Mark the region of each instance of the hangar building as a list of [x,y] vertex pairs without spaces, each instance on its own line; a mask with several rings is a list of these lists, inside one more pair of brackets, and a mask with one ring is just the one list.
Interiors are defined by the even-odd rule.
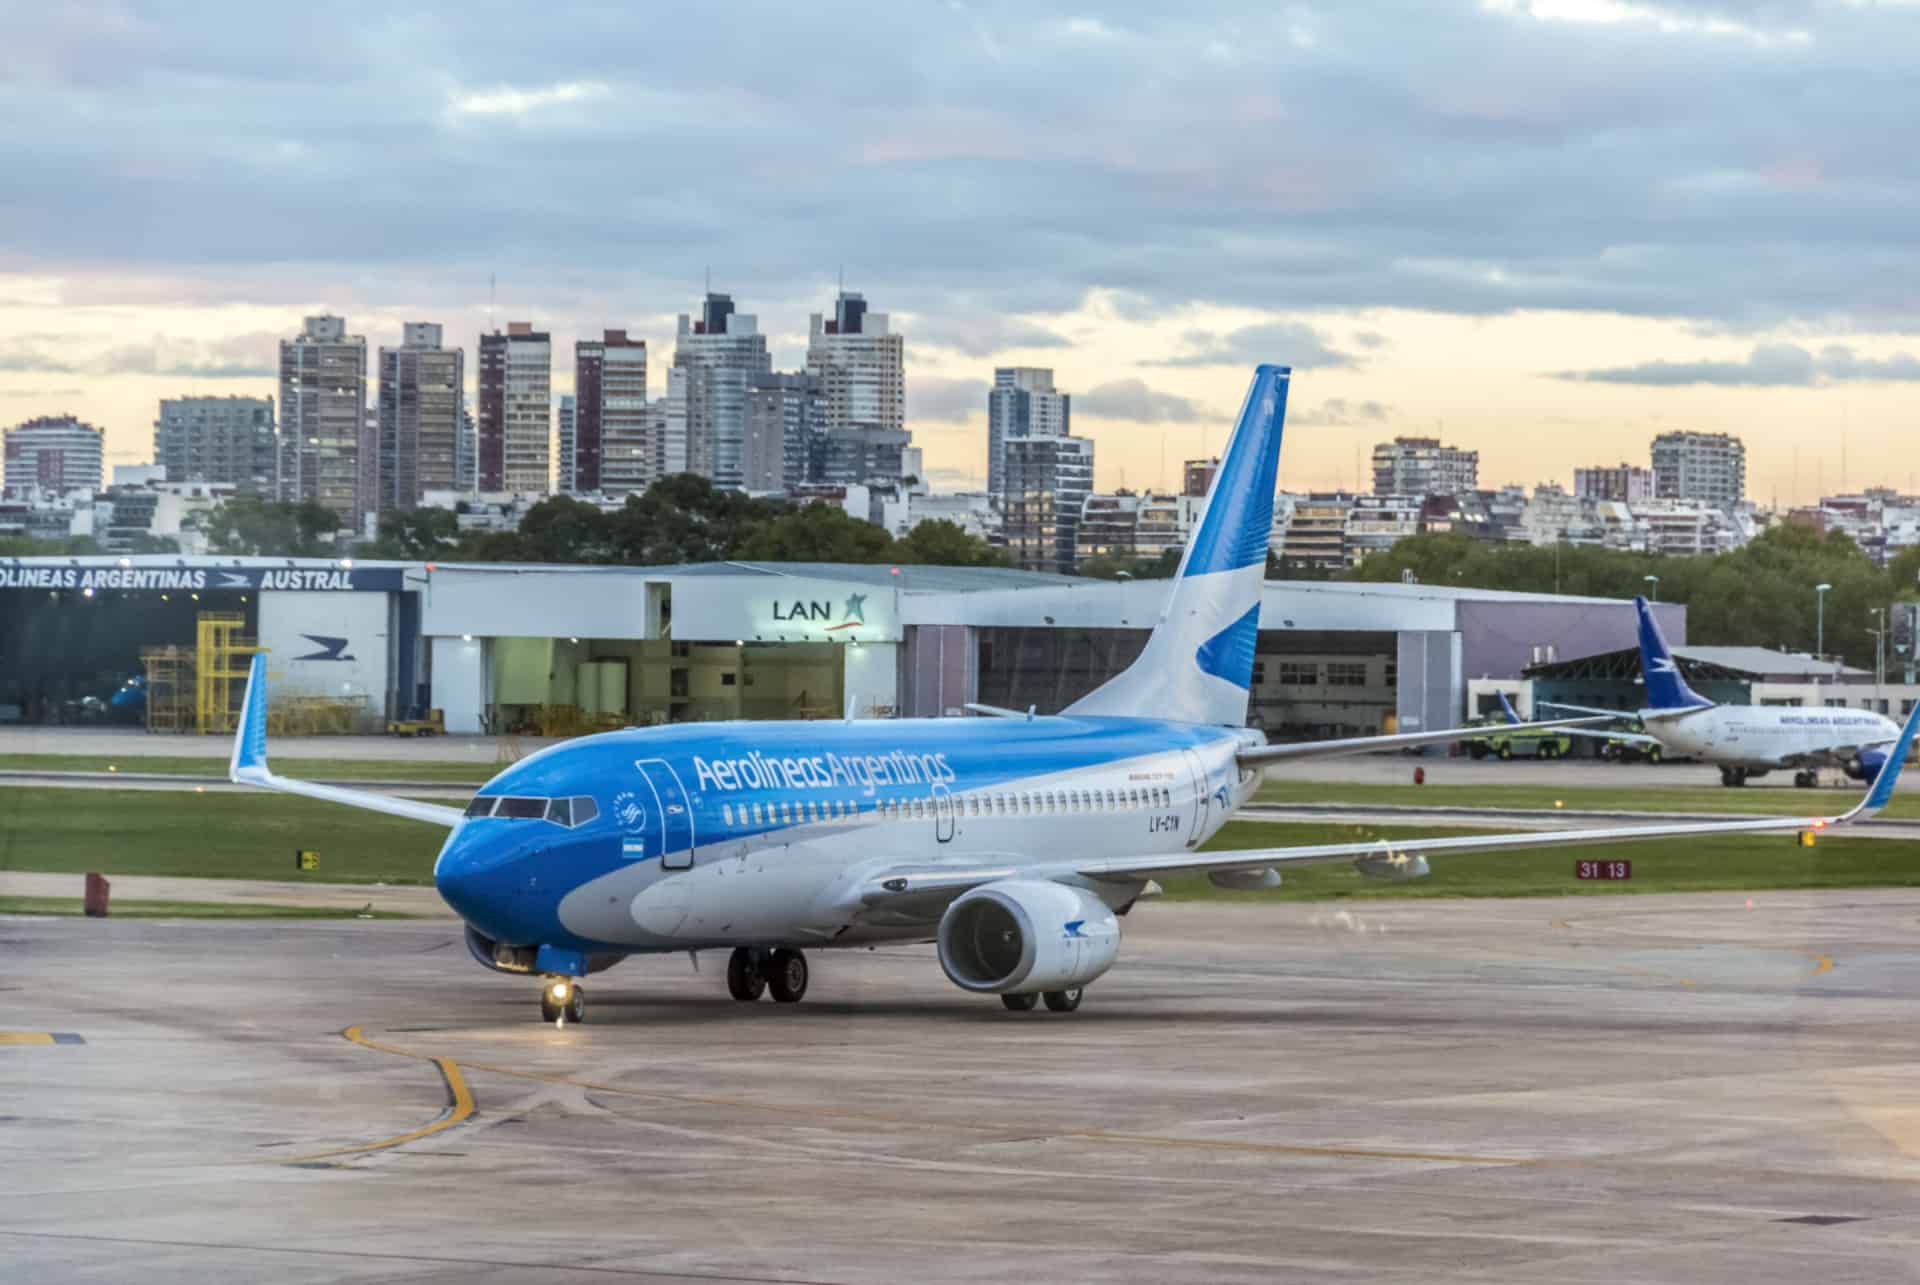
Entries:
[[[1166,599],[1164,581],[1111,582],[991,568],[736,562],[657,567],[447,564],[161,555],[0,560],[0,721],[71,722],[106,716],[104,698],[143,668],[143,654],[193,649],[209,613],[223,613],[236,637],[268,649],[277,698],[325,705],[358,730],[439,709],[449,733],[559,733],[605,726],[735,718],[928,716],[955,713],[968,701],[1053,712],[1097,685],[1137,656]],[[1465,717],[1470,680],[1518,677],[1529,665],[1634,642],[1631,602],[1415,585],[1270,581],[1262,601],[1250,722],[1290,738],[1457,725]],[[1685,640],[1684,607],[1660,606],[1668,636]]]

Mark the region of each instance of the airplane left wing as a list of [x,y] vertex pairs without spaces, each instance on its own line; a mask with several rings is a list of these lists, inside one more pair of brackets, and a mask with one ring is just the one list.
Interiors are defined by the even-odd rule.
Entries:
[[1841,826],[1879,812],[1889,802],[1920,723],[1920,705],[1916,705],[1867,794],[1854,808],[1836,816],[1811,816],[1444,837],[1173,854],[1161,853],[1081,861],[965,868],[899,868],[875,873],[862,897],[871,906],[899,897],[954,896],[980,884],[1014,876],[1047,879],[1144,880],[1185,873],[1256,872],[1271,868],[1351,861],[1365,872],[1388,878],[1412,877],[1425,872],[1425,857],[1478,852],[1496,852],[1734,834],[1819,830]]
[[231,757],[229,777],[233,782],[308,797],[452,828],[462,823],[463,811],[380,793],[295,780],[274,774],[268,766],[266,744],[265,653],[254,654]]

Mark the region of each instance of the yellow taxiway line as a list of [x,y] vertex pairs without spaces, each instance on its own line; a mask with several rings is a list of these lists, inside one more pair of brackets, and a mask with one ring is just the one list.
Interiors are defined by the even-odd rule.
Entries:
[[432,1063],[440,1070],[449,1095],[449,1105],[442,1115],[426,1125],[406,1133],[372,1142],[291,1157],[277,1157],[275,1163],[298,1163],[373,1152],[396,1147],[440,1132],[463,1122],[474,1114],[475,1106],[471,1092],[457,1062],[451,1059],[421,1054],[368,1039],[360,1025],[346,1027],[341,1033],[343,1037],[368,1049]]

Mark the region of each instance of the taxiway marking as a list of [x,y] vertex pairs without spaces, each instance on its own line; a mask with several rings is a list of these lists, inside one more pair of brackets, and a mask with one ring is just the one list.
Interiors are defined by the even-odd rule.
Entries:
[[290,1157],[276,1157],[275,1163],[302,1163],[342,1156],[363,1154],[396,1147],[437,1133],[461,1123],[473,1115],[475,1108],[473,1097],[458,1063],[451,1059],[422,1054],[380,1043],[367,1038],[361,1026],[346,1027],[341,1033],[343,1037],[368,1049],[432,1063],[440,1070],[449,1095],[449,1105],[442,1115],[426,1125],[406,1133],[368,1143]]

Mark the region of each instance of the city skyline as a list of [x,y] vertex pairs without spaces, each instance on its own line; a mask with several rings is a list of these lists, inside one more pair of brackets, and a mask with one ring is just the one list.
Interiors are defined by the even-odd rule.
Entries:
[[[1296,367],[1282,484],[1296,490],[1363,485],[1371,444],[1400,435],[1436,436],[1483,453],[1485,485],[1568,479],[1575,467],[1633,458],[1661,431],[1731,432],[1747,440],[1750,495],[1783,506],[1877,482],[1919,490],[1900,450],[1912,432],[1920,310],[1908,290],[1920,248],[1904,211],[1920,184],[1911,156],[1867,141],[1917,93],[1885,64],[1920,31],[1914,8],[1774,6],[1758,14],[1694,3],[1489,0],[1328,11],[1217,8],[1171,16],[983,6],[863,19],[857,42],[820,17],[768,9],[735,23],[678,14],[642,32],[616,12],[557,9],[504,35],[459,13],[368,16],[317,51],[288,16],[241,8],[168,14],[72,7],[20,15],[4,97],[36,128],[2,141],[18,203],[0,234],[0,422],[68,412],[108,429],[108,462],[138,460],[160,398],[271,392],[274,347],[308,315],[341,315],[377,349],[415,319],[439,323],[476,373],[478,335],[515,317],[553,334],[555,397],[572,391],[571,344],[623,326],[667,365],[675,315],[711,280],[761,319],[776,370],[803,368],[809,315],[829,308],[843,278],[906,335],[906,421],[939,487],[985,486],[985,392],[996,366],[1050,366],[1075,399],[1075,432],[1097,443],[1098,487],[1175,487],[1180,460],[1218,450],[1254,360]],[[592,165],[611,149],[652,157],[644,173]]]

